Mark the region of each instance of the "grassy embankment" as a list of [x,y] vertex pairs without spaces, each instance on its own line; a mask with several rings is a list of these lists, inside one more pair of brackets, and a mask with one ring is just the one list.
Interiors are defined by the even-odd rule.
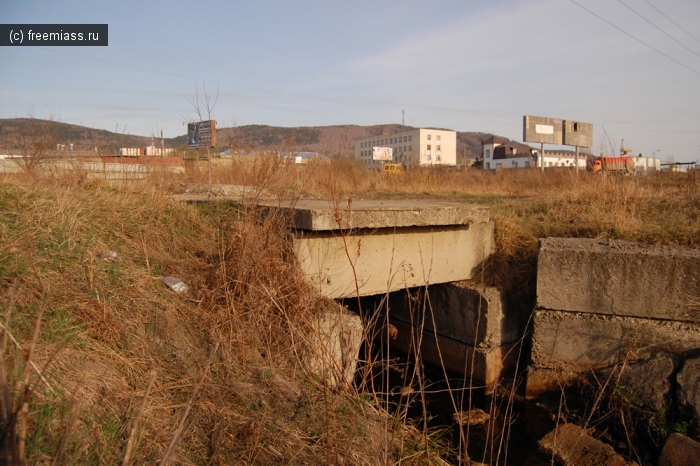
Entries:
[[[0,278],[5,316],[3,422],[15,422],[4,439],[3,450],[27,459],[62,464],[122,463],[131,439],[130,460],[135,464],[160,461],[191,464],[300,464],[379,464],[440,462],[431,439],[386,416],[367,395],[331,390],[306,370],[303,360],[309,345],[308,317],[327,304],[308,289],[288,256],[281,233],[285,228],[273,218],[260,225],[251,213],[226,206],[201,208],[177,204],[162,194],[169,182],[202,182],[207,170],[189,166],[186,174],[175,177],[154,173],[152,179],[121,188],[97,181],[79,183],[71,176],[5,177],[0,186]],[[438,198],[490,205],[496,222],[497,250],[487,269],[486,282],[522,289],[524,298],[532,295],[538,237],[569,236],[624,239],[698,247],[700,239],[699,196],[696,179],[686,175],[638,178],[574,176],[567,172],[505,171],[495,174],[472,171],[442,174],[425,169],[391,177],[367,172],[346,162],[295,168],[270,159],[245,164],[234,160],[221,163],[214,171],[214,182],[253,185],[278,195],[342,198]],[[193,291],[187,296],[173,294],[159,280],[169,274],[183,279]],[[118,253],[114,260],[104,254],[107,250]]]

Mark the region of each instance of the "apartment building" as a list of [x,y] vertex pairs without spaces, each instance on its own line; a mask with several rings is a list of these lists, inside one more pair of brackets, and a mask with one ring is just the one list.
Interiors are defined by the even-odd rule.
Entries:
[[368,168],[380,168],[384,162],[372,160],[373,147],[387,147],[392,149],[393,155],[392,161],[407,166],[456,165],[456,131],[423,128],[419,128],[400,132],[388,134],[388,133],[357,139],[355,143],[355,157],[361,159]]

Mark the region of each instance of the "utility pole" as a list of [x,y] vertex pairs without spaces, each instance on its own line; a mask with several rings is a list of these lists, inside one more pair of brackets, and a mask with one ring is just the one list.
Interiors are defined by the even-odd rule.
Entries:
[[575,173],[578,173],[579,169],[579,146],[576,146],[575,149]]
[[402,110],[402,126],[406,125],[405,124],[405,110]]
[[541,171],[544,172],[545,166],[544,158],[545,152],[545,144],[543,141],[541,144],[541,156],[540,154],[541,162]]
[[164,150],[163,131],[161,127],[161,169],[162,167],[161,174],[161,183],[163,182],[165,170],[164,159]]

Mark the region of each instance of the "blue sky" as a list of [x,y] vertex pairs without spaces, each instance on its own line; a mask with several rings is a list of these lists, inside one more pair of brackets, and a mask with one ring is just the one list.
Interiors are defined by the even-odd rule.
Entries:
[[402,110],[409,125],[495,133],[521,141],[523,114],[571,119],[595,124],[595,153],[610,139],[618,148],[621,138],[634,152],[682,161],[700,160],[700,3],[696,0],[602,0],[322,1],[94,1],[27,1],[18,2],[0,1],[0,23],[108,23],[109,47],[0,47],[0,118],[52,115],[60,121],[148,136],[161,127],[168,138],[185,133],[184,121],[194,117],[189,102],[197,88],[220,94],[213,115],[221,126],[256,124],[287,126],[400,123]]

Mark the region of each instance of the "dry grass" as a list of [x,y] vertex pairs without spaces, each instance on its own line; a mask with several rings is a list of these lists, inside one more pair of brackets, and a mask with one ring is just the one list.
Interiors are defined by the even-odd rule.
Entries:
[[[174,182],[202,182],[208,176],[206,164],[189,163],[183,176],[158,172],[132,186],[114,186],[73,174],[54,173],[25,180],[21,176],[0,178],[0,290],[7,303],[13,290],[9,329],[24,351],[31,340],[36,321],[43,327],[31,358],[9,343],[4,354],[9,380],[21,381],[25,366],[34,361],[52,390],[32,371],[25,396],[10,383],[7,387],[12,407],[29,396],[25,460],[34,463],[84,464],[121,462],[131,441],[130,464],[158,463],[172,443],[171,464],[394,464],[439,464],[440,447],[426,429],[420,435],[407,424],[405,415],[393,421],[366,395],[327,389],[302,363],[311,343],[309,320],[326,304],[307,287],[291,258],[285,238],[288,225],[274,214],[261,223],[253,208],[239,209],[227,204],[196,208],[175,203],[162,194]],[[568,172],[504,171],[495,174],[472,170],[450,173],[424,169],[393,177],[371,172],[343,160],[300,167],[265,158],[216,160],[212,182],[252,186],[252,198],[264,192],[286,197],[371,198],[433,198],[490,205],[496,225],[497,251],[488,264],[484,282],[514,290],[528,313],[532,306],[538,238],[548,236],[611,238],[697,247],[700,240],[700,197],[695,176],[678,174],[638,178],[578,176]],[[159,280],[169,274],[183,279],[192,291],[186,296],[173,294]],[[117,252],[116,260],[105,260],[105,250]]]
[[[93,181],[77,185],[62,177],[32,184],[9,176],[0,185],[0,289],[12,312],[12,320],[3,322],[22,348],[5,345],[9,400],[4,432],[16,421],[26,423],[26,449],[19,456],[29,463],[86,464],[122,462],[131,440],[130,464],[143,464],[166,460],[171,464],[385,464],[397,461],[400,448],[386,440],[387,417],[371,401],[356,393],[329,389],[302,364],[309,349],[309,320],[325,303],[306,286],[289,255],[283,219],[270,216],[261,224],[252,210],[224,205],[208,210],[175,203],[147,184],[124,188]],[[169,275],[180,277],[192,290],[188,295],[176,295],[159,281]],[[424,454],[408,448],[414,463],[431,463]],[[53,390],[25,367],[34,362]],[[36,323],[41,323],[41,333],[35,346],[29,346]],[[31,376],[18,392],[12,380],[23,382],[27,373]],[[28,410],[24,415],[17,411],[26,401]],[[419,436],[406,430],[406,439]],[[256,173],[262,182],[269,175]],[[151,372],[156,374],[148,390]],[[24,349],[35,348],[30,357]]]

